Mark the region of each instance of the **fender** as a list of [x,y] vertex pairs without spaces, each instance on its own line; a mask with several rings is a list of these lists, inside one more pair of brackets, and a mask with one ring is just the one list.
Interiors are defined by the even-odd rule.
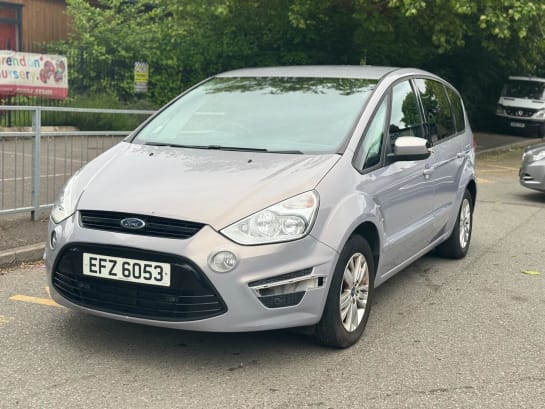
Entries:
[[[382,252],[383,245],[382,238],[384,234],[382,211],[371,195],[364,192],[357,187],[361,182],[361,176],[352,166],[350,159],[352,155],[344,155],[343,157],[317,186],[316,189],[320,195],[320,209],[311,235],[324,244],[335,250],[338,255],[351,235],[364,223],[371,223],[377,231],[376,243],[369,243],[378,257]],[[376,267],[376,273],[379,274],[380,268],[380,257],[379,263]],[[370,179],[370,183],[379,183],[374,181]]]

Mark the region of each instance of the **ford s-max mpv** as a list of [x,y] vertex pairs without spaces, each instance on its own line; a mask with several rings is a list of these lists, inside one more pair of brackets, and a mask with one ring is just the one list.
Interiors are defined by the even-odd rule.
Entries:
[[470,244],[476,192],[473,139],[460,95],[449,83],[423,70],[366,66],[311,66],[248,69],[226,72],[205,80],[172,101],[124,140],[83,167],[66,184],[52,210],[45,260],[51,295],[59,304],[100,316],[137,323],[189,330],[226,332],[253,331],[302,326],[312,328],[318,342],[335,347],[347,347],[359,340],[368,319],[375,288],[430,250],[450,258],[465,257]]

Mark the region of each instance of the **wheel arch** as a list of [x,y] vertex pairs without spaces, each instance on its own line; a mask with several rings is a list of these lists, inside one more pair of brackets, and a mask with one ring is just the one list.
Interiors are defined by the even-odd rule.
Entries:
[[471,196],[472,200],[472,208],[476,207],[475,206],[476,201],[477,197],[477,188],[475,180],[471,179],[467,185],[466,188],[466,190],[468,190]]
[[364,238],[370,246],[373,257],[374,265],[376,274],[378,268],[378,264],[380,260],[380,247],[381,249],[379,231],[377,227],[373,222],[369,221],[365,221],[358,226],[352,233],[350,237],[354,235],[358,235]]

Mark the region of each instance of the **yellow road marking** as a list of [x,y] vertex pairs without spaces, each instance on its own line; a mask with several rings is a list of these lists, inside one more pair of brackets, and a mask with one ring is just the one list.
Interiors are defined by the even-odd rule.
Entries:
[[9,298],[10,300],[26,302],[56,307],[62,307],[50,298],[44,298],[34,297],[22,295],[15,295]]
[[63,307],[54,301],[53,301],[51,297],[50,290],[48,286],[45,287],[45,292],[47,293],[48,297],[49,298],[44,298],[36,297],[21,295],[15,295],[9,298],[10,300],[27,302],[32,303],[51,306],[58,307]]
[[12,317],[8,317],[6,316],[0,315],[0,326],[7,324],[13,320],[13,318]]
[[487,179],[481,178],[482,177],[477,177],[477,183],[493,183],[493,182]]

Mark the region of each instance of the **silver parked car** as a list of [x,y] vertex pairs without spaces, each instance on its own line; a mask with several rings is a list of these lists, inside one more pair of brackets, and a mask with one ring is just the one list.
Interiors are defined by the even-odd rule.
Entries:
[[525,187],[540,191],[545,192],[545,143],[534,145],[527,147],[522,157],[522,161],[519,173],[520,184]]
[[469,248],[476,195],[473,138],[459,94],[446,81],[422,70],[364,66],[346,67],[325,66],[245,69],[224,73],[204,81],[175,99],[126,139],[82,168],[65,186],[52,210],[45,264],[53,298],[60,304],[96,315],[138,323],[189,330],[237,332],[312,325],[317,341],[335,347],[347,347],[359,340],[368,319],[375,288],[430,250],[451,258],[463,258]]

